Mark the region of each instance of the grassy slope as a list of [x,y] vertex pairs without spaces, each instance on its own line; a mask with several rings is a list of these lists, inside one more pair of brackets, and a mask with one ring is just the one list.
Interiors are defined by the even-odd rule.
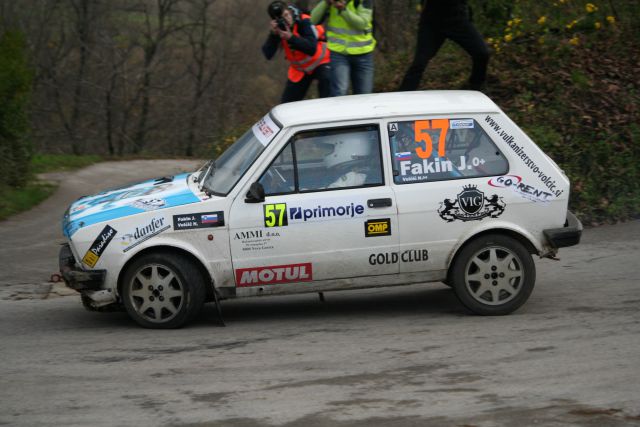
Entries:
[[[35,178],[30,178],[23,187],[19,188],[0,187],[0,220],[3,220],[14,214],[25,211],[37,205],[51,195],[57,187],[53,184],[40,181]],[[76,169],[95,163],[102,159],[98,156],[47,155],[35,155],[31,161],[31,170],[33,174]]]
[[[517,123],[565,170],[572,183],[570,206],[586,224],[594,224],[629,219],[640,213],[640,132],[640,36],[633,23],[607,22],[608,11],[603,8],[591,15],[573,4],[573,10],[557,10],[547,16],[544,26],[537,22],[542,13],[526,17],[517,25],[500,26],[500,34],[483,31],[493,37],[487,94]],[[423,89],[456,89],[464,83],[470,70],[470,58],[456,45],[448,41],[430,65],[423,79]],[[412,58],[412,52],[400,52],[377,69],[377,91],[394,91]],[[506,34],[512,34],[512,40],[505,42]],[[567,29],[573,20],[578,22]],[[596,29],[596,22],[600,22],[600,28]]]

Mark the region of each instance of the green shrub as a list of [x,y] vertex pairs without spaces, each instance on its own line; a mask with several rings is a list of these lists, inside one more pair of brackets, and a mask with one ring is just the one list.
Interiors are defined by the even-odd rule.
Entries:
[[6,32],[0,36],[0,156],[2,160],[0,170],[0,184],[12,187],[24,186],[29,174],[29,162],[31,154],[31,146],[27,138],[29,129],[28,108],[32,82],[32,72],[27,62],[25,42],[22,34],[18,32]]

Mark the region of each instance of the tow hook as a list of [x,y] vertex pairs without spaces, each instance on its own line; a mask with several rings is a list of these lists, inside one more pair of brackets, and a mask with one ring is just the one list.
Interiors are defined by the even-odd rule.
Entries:
[[49,282],[56,283],[58,283],[62,281],[62,277],[61,275],[57,273],[53,273],[50,277]]

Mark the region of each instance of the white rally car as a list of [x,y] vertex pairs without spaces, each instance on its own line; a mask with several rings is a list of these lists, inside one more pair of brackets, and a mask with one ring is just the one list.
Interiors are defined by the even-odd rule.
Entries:
[[196,172],[160,178],[82,198],[72,204],[65,215],[63,230],[68,242],[60,252],[60,268],[67,285],[81,293],[85,307],[99,309],[124,305],[130,316],[142,326],[154,328],[178,328],[196,316],[205,302],[240,297],[352,289],[442,281],[451,286],[462,303],[473,313],[488,315],[508,314],[525,303],[534,288],[535,270],[532,254],[552,258],[559,248],[578,244],[583,226],[568,210],[569,181],[559,167],[484,94],[466,91],[435,91],[363,95],[296,102],[277,106],[216,159]]

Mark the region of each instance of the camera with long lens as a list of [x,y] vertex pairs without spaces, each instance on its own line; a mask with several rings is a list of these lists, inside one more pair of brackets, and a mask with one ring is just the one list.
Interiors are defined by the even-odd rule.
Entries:
[[285,31],[287,30],[287,25],[285,20],[283,16],[282,17],[284,10],[288,7],[285,3],[281,1],[274,1],[269,5],[268,9],[268,13],[271,18],[276,21],[277,26],[280,30]]

